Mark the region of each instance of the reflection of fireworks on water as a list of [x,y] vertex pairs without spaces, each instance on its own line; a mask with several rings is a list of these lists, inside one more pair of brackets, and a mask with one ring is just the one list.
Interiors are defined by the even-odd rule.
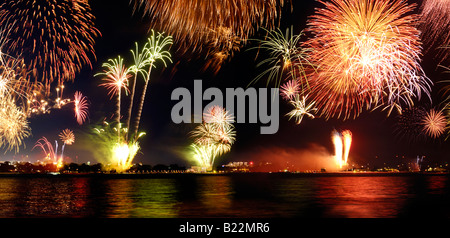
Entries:
[[413,98],[420,98],[422,91],[429,96],[429,80],[425,75],[420,65],[421,45],[419,38],[419,32],[413,25],[418,17],[412,13],[415,5],[408,5],[405,1],[375,0],[334,0],[330,2],[322,2],[327,8],[316,10],[316,14],[310,18],[308,31],[315,36],[305,43],[313,49],[310,54],[313,63],[318,71],[309,78],[313,99],[318,107],[321,115],[327,118],[335,117],[347,119],[351,117],[356,117],[366,108],[381,107],[390,111],[395,108],[401,113],[403,103],[411,107]]
[[348,158],[351,145],[352,141],[352,133],[348,130],[346,130],[341,133],[335,130],[333,130],[332,135],[332,141],[334,145],[335,150],[335,154],[334,157],[337,165],[341,170],[348,162]]
[[93,23],[94,16],[90,13],[91,9],[87,1],[52,0],[48,1],[35,1],[18,0],[14,1],[4,1],[0,6],[0,25],[11,28],[10,35],[10,40],[8,44],[10,51],[14,52],[16,56],[23,55],[26,64],[31,71],[35,79],[44,83],[46,88],[46,92],[50,93],[50,84],[57,78],[59,86],[65,81],[75,79],[75,74],[80,71],[83,65],[91,65],[89,56],[95,57],[93,50],[94,40],[99,34]]
[[195,128],[191,133],[192,137],[195,139],[191,147],[193,151],[193,157],[201,167],[207,170],[211,170],[214,164],[214,161],[216,157],[221,155],[230,151],[231,147],[235,140],[236,133],[233,125],[234,119],[225,109],[219,106],[210,107],[204,115],[204,122]]
[[84,122],[88,117],[89,112],[88,111],[88,104],[87,97],[82,95],[82,93],[78,91],[76,91],[74,95],[74,107],[75,117],[79,125],[83,124]]

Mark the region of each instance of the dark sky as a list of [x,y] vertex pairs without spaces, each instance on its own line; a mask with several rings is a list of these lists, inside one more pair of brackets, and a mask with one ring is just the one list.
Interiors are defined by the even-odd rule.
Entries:
[[[299,151],[311,150],[318,147],[332,154],[331,133],[333,129],[341,130],[350,129],[354,135],[350,158],[361,163],[397,162],[396,155],[413,158],[417,155],[425,155],[432,160],[448,161],[450,153],[449,142],[442,139],[413,142],[398,137],[394,131],[396,120],[395,113],[387,118],[385,112],[364,112],[357,119],[348,121],[305,118],[299,126],[284,116],[289,110],[289,105],[280,99],[280,127],[278,133],[271,135],[259,135],[260,124],[236,124],[237,137],[230,153],[222,157],[220,163],[238,160],[257,160],[262,151],[268,150],[292,153],[295,160],[302,160]],[[43,136],[55,141],[59,132],[66,128],[74,130],[76,138],[75,144],[66,148],[66,154],[76,162],[96,161],[91,151],[82,151],[87,140],[82,136],[105,117],[110,117],[115,110],[115,100],[109,100],[105,89],[98,87],[101,78],[92,76],[102,70],[101,65],[109,59],[120,55],[130,62],[131,58],[130,49],[134,49],[134,42],[142,43],[146,41],[148,20],[138,13],[134,15],[128,0],[116,1],[97,0],[89,2],[96,17],[96,25],[102,34],[96,41],[95,49],[97,60],[93,64],[93,70],[86,66],[73,83],[66,83],[67,96],[78,90],[90,99],[90,120],[87,124],[80,126],[75,121],[71,107],[55,110],[51,114],[31,118],[32,137],[26,140],[27,145],[15,158],[19,161],[21,155],[29,155],[34,158],[35,154],[42,155],[40,150],[31,151],[35,142]],[[181,61],[175,74],[171,74],[173,63],[164,71],[159,69],[153,72],[144,107],[144,113],[140,128],[148,133],[141,141],[142,153],[135,158],[135,162],[141,162],[145,164],[172,163],[191,165],[182,155],[192,141],[187,134],[195,125],[184,124],[176,125],[170,119],[171,108],[176,102],[170,100],[172,89],[179,87],[192,87],[194,79],[203,79],[203,88],[213,87],[226,88],[246,87],[251,80],[258,75],[261,69],[255,68],[259,59],[255,60],[256,51],[248,50],[253,45],[250,43],[224,65],[217,75],[201,71],[202,60],[187,61],[174,53],[174,46],[171,50],[174,62]],[[305,27],[307,16],[314,12],[314,6],[321,6],[316,1],[293,1],[293,12],[289,7],[283,12],[280,28],[284,30],[293,24],[296,34]],[[424,56],[424,69],[429,77],[436,82],[445,78],[441,71],[436,71],[436,62],[432,59],[431,54]],[[433,100],[442,100],[435,94]],[[256,84],[255,87],[262,87],[266,84]],[[13,155],[9,152],[7,158]],[[256,156],[247,156],[252,153]]]

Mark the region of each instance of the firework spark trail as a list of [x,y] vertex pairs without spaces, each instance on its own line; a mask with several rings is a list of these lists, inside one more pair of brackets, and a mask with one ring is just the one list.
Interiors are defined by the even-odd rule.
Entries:
[[[150,27],[152,29],[158,29],[172,35],[179,46],[178,50],[180,54],[191,58],[203,55],[210,59],[206,63],[218,67],[227,58],[233,55],[233,52],[239,50],[251,35],[260,27],[272,29],[278,24],[277,21],[281,14],[281,9],[284,4],[284,0],[227,0],[215,1],[191,0],[169,1],[134,0],[134,11],[143,7],[144,13],[149,15],[152,20]],[[196,9],[191,11],[185,9]]]
[[42,137],[36,142],[34,148],[33,146],[32,150],[37,147],[41,148],[44,153],[48,158],[54,162],[57,162],[57,155],[56,151],[53,146],[47,139],[46,137]]
[[342,139],[340,133],[334,130],[332,133],[332,140],[334,145],[335,151],[335,159],[337,166],[341,169],[343,165],[343,157],[342,159],[343,153],[343,144]]
[[[109,134],[104,131],[97,130],[99,136],[103,138],[104,143],[111,143],[106,146],[111,159],[116,163],[115,169],[120,172],[126,171],[131,165],[132,160],[139,150],[138,139],[146,133],[138,133],[143,107],[152,69],[156,67],[156,62],[161,60],[166,67],[167,61],[171,61],[171,55],[165,48],[173,43],[171,36],[165,36],[161,33],[157,33],[152,30],[152,32],[141,52],[136,42],[136,51],[131,50],[134,60],[135,65],[127,69],[123,64],[123,59],[119,57],[117,60],[109,60],[112,64],[106,63],[102,65],[108,69],[96,75],[106,75],[105,83],[98,85],[106,87],[111,98],[117,94],[117,128],[115,128],[117,135],[116,142],[104,138],[110,138]],[[120,121],[121,117],[121,87],[125,88],[127,95],[129,91],[128,86],[129,83],[128,78],[133,77],[129,72],[134,73],[134,79],[132,83],[132,88],[130,104],[128,108],[127,115],[126,127],[122,128]],[[145,82],[138,107],[137,115],[135,121],[134,130],[130,130],[133,104],[138,75],[143,76]]]
[[45,85],[46,93],[49,94],[51,89],[50,85],[54,80],[58,80],[58,85],[62,85],[64,81],[73,81],[76,75],[85,64],[92,67],[90,58],[95,58],[94,48],[95,38],[101,34],[95,27],[93,23],[94,19],[88,1],[53,0],[45,1],[38,1],[18,0],[16,1],[4,1],[0,5],[0,26],[13,27],[9,33],[11,39],[8,43],[9,55],[24,56],[25,63],[32,72],[32,76]]
[[282,33],[280,29],[269,31],[267,29],[267,37],[263,40],[258,40],[259,46],[254,49],[263,49],[268,52],[268,57],[257,64],[257,68],[263,66],[267,69],[258,75],[252,82],[259,81],[262,77],[267,76],[267,85],[274,80],[276,87],[280,86],[282,81],[294,80],[294,81],[298,86],[302,94],[308,87],[306,68],[309,67],[315,68],[308,59],[311,48],[304,47],[304,44],[300,40],[304,34],[301,32],[297,35],[294,34],[292,25],[291,29],[287,28],[285,34]]
[[421,9],[419,25],[418,27],[421,31],[421,37],[424,43],[424,49],[427,51],[437,46],[437,52],[436,56],[441,58],[440,62],[444,62],[448,58],[449,54],[448,50],[441,47],[443,46],[450,45],[450,0],[424,0],[420,8]]
[[82,95],[82,93],[78,91],[76,91],[74,95],[74,111],[76,120],[79,125],[82,125],[84,122],[88,117],[89,116],[88,105],[87,97]]
[[169,46],[173,43],[171,36],[165,36],[161,33],[156,33],[152,30],[151,36],[148,39],[148,41],[144,50],[147,52],[145,54],[146,58],[144,64],[148,65],[148,70],[146,74],[145,84],[143,88],[143,92],[141,96],[140,102],[134,128],[135,141],[138,134],[138,130],[142,113],[144,103],[148,85],[150,81],[150,77],[152,68],[155,67],[156,69],[155,61],[161,61],[166,67],[167,65],[166,60],[172,62],[170,52],[164,49]]
[[[128,109],[128,113],[126,125],[126,128],[130,128],[131,119],[132,115],[132,110],[134,103],[134,99],[136,90],[137,78],[140,74],[143,78],[147,78],[147,73],[145,69],[145,67],[147,67],[150,62],[148,59],[148,50],[147,46],[148,42],[141,51],[139,51],[139,47],[137,42],[135,42],[135,45],[136,51],[130,50],[133,56],[134,64],[134,65],[129,68],[129,71],[133,73],[134,74],[134,78],[132,86],[130,104]],[[126,141],[130,137],[129,132],[130,134],[130,130],[129,130],[126,136]]]
[[408,141],[409,143],[416,142],[424,138],[423,127],[421,122],[426,115],[426,111],[424,107],[416,106],[409,109],[404,110],[402,114],[401,114],[396,117],[397,121],[394,128],[394,131],[400,140],[404,141]]
[[341,133],[333,129],[332,134],[332,141],[334,145],[335,149],[335,153],[334,157],[336,164],[340,170],[341,169],[344,168],[342,167],[348,164],[348,158],[352,141],[352,134],[349,130],[345,130]]
[[344,160],[344,164],[347,164],[352,141],[352,135],[351,131],[347,130],[344,130],[342,133],[343,140],[344,144],[344,152],[343,156]]
[[365,109],[374,109],[380,107],[388,110],[388,116],[394,108],[401,112],[403,106],[412,107],[414,98],[420,99],[423,93],[430,97],[430,86],[431,82],[425,75],[420,65],[421,45],[419,37],[419,31],[413,26],[418,17],[412,13],[415,6],[399,0],[392,1],[384,0],[375,1],[371,0],[335,0],[328,2],[320,1],[326,8],[316,10],[316,14],[309,19],[307,31],[314,36],[304,44],[313,48],[310,55],[316,70],[309,79],[313,99],[318,107],[321,115],[328,119],[334,117],[347,119],[351,117],[356,117]]
[[439,110],[434,108],[428,109],[424,107],[420,106],[416,106],[408,110],[405,110],[403,114],[397,117],[397,122],[395,126],[395,131],[399,137],[400,140],[407,140],[411,143],[425,141],[430,138],[433,139],[437,139],[443,135],[449,128],[448,123],[448,119],[445,114],[446,108]]
[[101,80],[106,81],[98,86],[104,86],[108,91],[108,93],[112,99],[113,95],[117,95],[117,123],[118,127],[117,134],[118,143],[120,144],[120,132],[121,124],[120,126],[121,110],[121,91],[124,87],[126,94],[129,91],[127,85],[128,78],[132,75],[128,74],[129,70],[123,64],[123,60],[120,56],[116,59],[109,59],[109,63],[105,63],[101,66],[108,68],[103,71],[103,73],[99,73],[94,76],[101,75],[106,76]]
[[293,99],[289,100],[290,104],[294,106],[294,109],[286,115],[291,119],[294,117],[296,118],[296,124],[300,124],[302,120],[305,115],[313,119],[316,117],[311,113],[317,110],[318,109],[314,107],[315,102],[307,103],[306,100],[308,96],[309,95],[303,96],[302,96],[301,100],[300,98],[299,94],[295,95]]

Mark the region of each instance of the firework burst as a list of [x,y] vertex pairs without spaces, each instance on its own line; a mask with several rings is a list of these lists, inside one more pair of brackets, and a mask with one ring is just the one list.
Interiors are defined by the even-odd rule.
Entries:
[[123,65],[123,60],[120,56],[116,59],[111,59],[107,60],[111,63],[104,63],[102,66],[106,68],[103,72],[95,75],[96,76],[101,75],[106,76],[101,79],[105,82],[99,85],[100,86],[104,87],[108,90],[108,94],[112,99],[116,95],[120,97],[120,93],[123,87],[127,93],[129,91],[127,85],[128,80],[131,76],[128,69]]
[[268,52],[268,57],[258,63],[257,67],[263,66],[267,68],[252,81],[257,81],[267,75],[267,84],[273,81],[278,88],[282,81],[292,80],[296,80],[302,90],[307,88],[306,70],[306,66],[314,68],[308,58],[309,53],[311,49],[306,47],[302,47],[303,43],[300,42],[303,32],[297,35],[293,34],[293,26],[291,29],[287,28],[284,35],[280,29],[278,29],[271,31],[267,31],[267,38],[259,41],[260,46],[255,49],[260,48]]
[[72,130],[68,129],[64,129],[59,135],[60,138],[63,143],[68,145],[72,145],[75,141],[75,136]]
[[87,97],[82,95],[82,93],[78,91],[76,91],[74,95],[74,107],[75,117],[79,125],[83,124],[86,119],[88,118],[89,113],[88,108],[88,104]]
[[[113,95],[117,95],[117,113],[116,118],[117,124],[119,128],[121,127],[120,121],[121,117],[121,92],[124,87],[126,94],[129,91],[127,86],[128,82],[128,78],[132,75],[128,74],[129,70],[123,65],[123,60],[120,56],[116,59],[109,59],[110,63],[104,63],[102,66],[108,68],[103,72],[95,75],[102,75],[106,76],[101,80],[106,81],[98,86],[104,86],[108,91],[108,93],[112,99]],[[117,132],[118,134],[117,138],[120,143],[120,129]]]
[[[187,55],[191,58],[200,54],[206,55],[206,58],[210,58],[216,63],[208,63],[217,67],[227,58],[233,55],[233,51],[238,50],[254,32],[254,31],[260,27],[271,29],[278,23],[277,20],[281,13],[281,8],[284,4],[284,0],[251,0],[247,1],[235,0],[224,0],[216,2],[197,0],[164,1],[142,0],[134,0],[134,6],[135,10],[142,8],[147,15],[152,19],[150,28],[160,30],[172,35],[179,46],[180,55]],[[191,11],[186,9],[196,9]]]
[[426,113],[420,122],[423,127],[422,132],[423,130],[423,133],[432,138],[437,138],[444,134],[445,131],[447,126],[447,119],[444,114],[442,110],[440,111],[434,110],[436,109],[432,109],[426,112]]
[[300,86],[297,80],[290,80],[280,87],[280,93],[283,98],[283,99],[288,100],[288,101],[293,99],[295,95],[299,94],[300,92]]
[[10,151],[14,149],[16,153],[19,151],[20,146],[25,145],[23,140],[31,135],[31,130],[25,113],[21,109],[16,106],[15,102],[12,98],[8,97],[2,97],[0,100],[0,147],[3,147]]
[[293,99],[289,101],[290,103],[294,108],[292,111],[287,114],[287,117],[288,115],[291,120],[294,116],[296,119],[296,124],[300,124],[304,116],[307,116],[313,119],[316,117],[311,113],[317,110],[318,109],[314,107],[315,102],[312,102],[308,104],[306,101],[308,96],[302,96],[301,99],[299,94],[295,95]]
[[[103,161],[109,168],[118,172],[124,172],[129,169],[132,165],[132,161],[139,151],[140,147],[137,140],[126,141],[126,136],[127,128],[123,128],[113,127],[107,122],[103,120],[102,126],[97,127],[93,129],[93,134],[89,134],[95,147],[94,154],[99,161]],[[118,141],[117,135],[118,136],[117,130],[122,130],[121,136]],[[139,139],[146,134],[142,131],[136,138]]]
[[64,81],[72,81],[84,65],[91,65],[91,58],[95,58],[94,47],[94,39],[100,34],[93,24],[94,17],[91,13],[91,9],[87,1],[54,0],[46,1],[35,1],[20,0],[16,1],[4,1],[0,6],[0,25],[13,29],[9,32],[11,40],[7,43],[11,55],[22,55],[28,68],[32,71],[32,75],[35,79],[44,83],[47,94],[50,92],[50,84],[57,79],[60,86]]
[[420,65],[421,45],[419,37],[419,32],[414,26],[418,17],[412,13],[415,6],[399,0],[394,1],[382,0],[378,1],[368,0],[359,1],[355,0],[335,0],[328,2],[322,2],[326,8],[316,10],[316,14],[309,19],[307,31],[314,36],[304,44],[313,48],[310,55],[317,71],[309,79],[313,100],[316,101],[321,116],[328,118],[334,117],[347,119],[351,117],[356,117],[365,109],[379,108],[388,109],[388,116],[394,108],[401,113],[404,103],[408,107],[413,106],[413,99],[420,99],[423,92],[429,96],[431,83],[424,73]]
[[214,161],[216,157],[221,155],[230,151],[232,145],[235,141],[235,137],[236,135],[233,124],[234,120],[225,109],[219,106],[213,106],[206,111],[203,116],[204,118],[204,122],[198,126],[191,132],[191,136],[194,138],[194,142],[191,146],[195,160],[198,162],[201,167],[207,170],[211,170],[214,164]]
[[[162,62],[167,67],[167,61],[172,62],[170,52],[165,49],[173,43],[171,36],[164,36],[163,34],[152,30],[152,33],[148,39],[147,43],[144,48],[142,55],[143,61],[139,65],[140,59],[136,59],[136,55],[134,53],[135,58],[135,62],[137,61],[136,69],[140,69],[148,65],[148,71],[144,74],[145,78],[145,82],[142,93],[134,127],[133,133],[135,137],[138,135],[138,130],[142,113],[143,107],[148,86],[150,79],[151,72],[152,68],[156,68],[156,62]],[[138,71],[136,70],[136,75]]]

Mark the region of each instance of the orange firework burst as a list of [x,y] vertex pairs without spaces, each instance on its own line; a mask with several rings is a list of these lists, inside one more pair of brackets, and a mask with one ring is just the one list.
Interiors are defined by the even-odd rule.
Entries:
[[284,0],[225,0],[215,1],[193,0],[163,1],[145,0],[134,0],[134,4],[135,10],[143,8],[144,12],[152,18],[150,29],[157,29],[173,36],[176,42],[181,55],[188,53],[194,54],[205,53],[211,60],[206,63],[215,66],[219,65],[227,58],[228,58],[243,45],[251,34],[259,27],[263,27],[271,29],[277,24],[277,20],[281,13],[281,8],[284,4]]
[[329,2],[322,2],[326,8],[316,10],[316,14],[309,19],[307,31],[314,36],[304,44],[312,48],[311,57],[317,70],[309,80],[314,100],[317,104],[321,115],[327,118],[333,117],[346,119],[358,116],[364,108],[369,109],[379,107],[389,110],[389,115],[394,107],[401,112],[403,103],[410,107],[413,103],[413,99],[421,97],[422,92],[429,94],[430,81],[425,75],[420,65],[421,44],[419,38],[419,32],[414,26],[417,16],[411,13],[415,6],[400,0],[391,1],[387,0],[333,0]]
[[88,117],[89,112],[88,111],[88,106],[87,97],[82,95],[82,93],[78,91],[76,91],[74,97],[74,105],[75,103],[74,110],[76,119],[79,125],[83,124],[84,122]]
[[60,138],[63,143],[68,145],[72,145],[75,141],[75,136],[72,130],[68,129],[64,129],[59,135]]
[[447,120],[443,112],[441,111],[437,111],[434,109],[432,109],[426,113],[422,119],[421,123],[423,126],[423,133],[433,138],[437,138],[444,134],[447,124]]
[[9,32],[10,36],[10,40],[7,45],[11,55],[20,55],[24,57],[25,63],[32,72],[32,75],[35,79],[44,83],[46,88],[47,94],[50,93],[50,84],[57,78],[59,86],[65,81],[72,81],[84,65],[91,65],[90,57],[96,57],[93,50],[94,42],[94,38],[100,34],[93,24],[94,16],[90,13],[91,9],[87,1],[56,0],[38,1],[14,0],[16,1],[3,1],[0,5],[0,25],[13,29]]

